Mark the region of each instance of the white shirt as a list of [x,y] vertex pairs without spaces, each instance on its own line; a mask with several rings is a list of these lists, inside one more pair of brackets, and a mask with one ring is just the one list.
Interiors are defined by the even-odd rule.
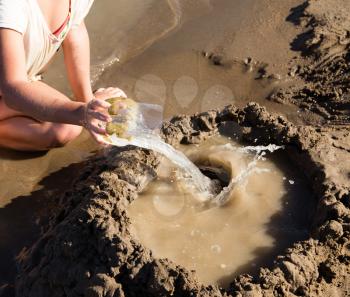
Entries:
[[[39,6],[36,0],[0,0],[0,28],[6,28],[15,30],[23,35],[26,58],[26,67],[29,80],[37,80],[38,76],[60,47],[66,35],[57,38],[50,30]],[[71,17],[67,25],[69,29],[80,24],[88,13],[94,0],[72,0],[71,5]]]

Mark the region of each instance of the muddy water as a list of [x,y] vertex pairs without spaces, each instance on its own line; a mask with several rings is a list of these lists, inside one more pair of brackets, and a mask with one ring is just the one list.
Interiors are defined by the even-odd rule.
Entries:
[[[286,61],[295,54],[289,48],[290,41],[298,33],[293,25],[284,21],[292,8],[303,2],[302,0],[268,0],[264,1],[256,0],[243,1],[237,0],[166,0],[105,0],[96,2],[86,21],[90,35],[92,54],[92,75],[94,87],[116,85],[126,90],[128,95],[138,100],[163,104],[167,117],[180,113],[191,113],[232,103],[240,106],[251,100],[256,100],[285,115],[298,118],[296,108],[266,103],[263,98],[282,83],[289,83],[283,80],[256,80],[260,65],[251,69],[240,62],[249,56],[267,63],[273,72],[281,72],[282,76]],[[38,213],[46,207],[42,201],[35,203],[35,191],[41,188],[44,198],[49,199],[53,197],[49,195],[52,188],[41,184],[42,180],[50,174],[74,162],[79,162],[97,147],[84,134],[78,140],[64,148],[53,150],[46,154],[25,154],[0,150],[0,228],[2,236],[0,247],[0,287],[3,282],[11,282],[15,274],[14,256],[25,246],[31,243],[23,238],[28,236],[35,241]],[[66,79],[62,56],[59,56],[44,76],[46,82],[66,94],[70,95],[70,89]],[[204,56],[203,52],[214,53],[236,61],[228,64],[214,66],[213,61]],[[66,180],[75,178],[73,172],[70,176],[64,174],[56,177],[53,188],[65,191]],[[36,231],[32,232],[28,226],[32,226]]]
[[[202,208],[193,198],[190,193],[185,192],[181,181],[173,177],[174,169],[170,163],[165,160],[159,170],[159,176],[137,200],[130,206],[128,211],[132,221],[134,235],[146,246],[151,249],[156,257],[167,258],[191,270],[195,270],[199,279],[207,284],[216,283],[225,287],[232,280],[234,275],[243,272],[255,273],[258,266],[271,264],[272,257],[295,240],[305,238],[307,233],[310,205],[307,201],[310,193],[297,173],[281,167],[271,159],[257,163],[258,168],[270,170],[268,172],[254,173],[231,193],[231,201],[223,207]],[[184,148],[185,153],[199,164],[212,165],[221,167],[234,176],[244,170],[252,156],[247,156],[237,152],[220,151],[219,144],[227,143],[228,139],[221,137],[216,137],[199,146],[195,146]]]

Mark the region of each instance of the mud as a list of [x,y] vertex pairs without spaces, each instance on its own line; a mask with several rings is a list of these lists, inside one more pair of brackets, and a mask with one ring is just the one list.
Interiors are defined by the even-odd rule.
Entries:
[[285,146],[291,160],[299,170],[305,174],[318,200],[309,239],[301,242],[297,242],[276,258],[274,264],[268,268],[262,267],[255,277],[245,274],[233,279],[228,290],[201,284],[194,273],[166,259],[156,259],[150,250],[139,243],[130,233],[130,223],[126,208],[155,176],[155,171],[159,161],[154,153],[132,148],[118,149],[114,148],[107,152],[103,152],[86,162],[80,176],[71,188],[60,199],[60,211],[51,219],[42,236],[29,250],[22,252],[18,260],[20,270],[15,287],[17,296],[25,297],[64,296],[254,296],[350,296],[350,186],[350,148],[349,113],[350,109],[349,52],[349,2],[345,0],[310,0],[292,10],[287,20],[305,31],[292,42],[292,49],[298,51],[303,55],[290,62],[289,77],[299,82],[293,87],[285,88],[270,96],[270,100],[284,104],[294,104],[305,110],[311,110],[322,116],[323,120],[315,125],[310,121],[309,125],[296,125],[281,116],[269,113],[264,107],[252,102],[242,109],[232,106],[191,116],[177,116],[164,124],[162,132],[165,140],[174,145],[199,143],[217,133],[220,128],[230,123],[238,123],[244,142],[265,145],[272,143]]
[[245,141],[265,145],[271,143],[285,145],[290,157],[307,176],[319,201],[310,239],[297,243],[276,259],[272,269],[262,268],[256,278],[245,274],[233,280],[228,292],[213,286],[204,286],[197,281],[195,274],[165,259],[155,259],[150,251],[130,235],[130,222],[125,208],[155,176],[155,170],[158,164],[157,156],[149,152],[131,148],[113,149],[88,161],[80,177],[72,188],[61,199],[62,210],[51,222],[50,226],[40,240],[29,250],[21,255],[20,272],[16,284],[17,296],[171,296],[294,296],[325,296],[334,289],[345,293],[349,274],[350,224],[348,177],[348,161],[341,158],[349,151],[350,132],[332,128],[322,130],[307,126],[295,126],[280,116],[272,115],[254,102],[242,110],[231,105],[220,111],[211,111],[192,116],[179,116],[164,124],[163,131],[164,138],[172,144],[198,143],[216,133],[219,127],[229,122],[238,123],[242,128],[242,136]]

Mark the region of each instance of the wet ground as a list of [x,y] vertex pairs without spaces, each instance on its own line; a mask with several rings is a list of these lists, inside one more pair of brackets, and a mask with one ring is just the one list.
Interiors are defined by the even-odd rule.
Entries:
[[[292,162],[302,168],[314,186],[314,190],[321,202],[314,224],[315,237],[320,243],[309,240],[304,243],[298,243],[284,256],[278,260],[279,266],[270,273],[266,270],[255,279],[240,277],[230,287],[230,292],[261,291],[260,283],[264,283],[264,290],[290,291],[298,295],[323,296],[346,296],[347,270],[342,266],[347,260],[348,189],[349,185],[348,161],[349,143],[347,128],[349,123],[348,70],[348,41],[345,28],[349,18],[346,9],[338,9],[349,3],[341,0],[323,1],[276,1],[270,0],[230,1],[226,0],[210,1],[107,1],[97,2],[87,21],[92,41],[94,86],[116,85],[126,90],[129,95],[139,100],[164,104],[166,118],[179,113],[189,114],[232,103],[240,107],[253,100],[288,118],[291,122],[285,123],[279,119],[269,123],[259,112],[250,114],[253,118],[255,133],[252,137],[259,137],[268,131],[276,142],[283,136],[302,153]],[[37,238],[41,227],[46,226],[48,210],[56,208],[57,194],[65,191],[78,173],[70,167],[56,174],[52,174],[69,164],[84,160],[97,147],[84,135],[66,148],[53,150],[46,154],[23,154],[1,151],[0,228],[3,239],[0,244],[0,262],[5,263],[0,270],[0,289],[3,283],[11,283],[15,276],[15,256],[25,247],[29,247]],[[46,76],[46,81],[67,93],[69,89],[64,78],[62,62],[58,59]],[[152,262],[147,267],[178,271],[169,263],[159,265]],[[283,131],[293,134],[291,123],[300,125],[296,136],[285,135]],[[158,280],[156,276],[149,290],[163,294],[157,289]],[[123,290],[129,292],[130,281],[122,278]],[[200,288],[191,278],[184,282],[192,288]],[[325,17],[326,11],[338,18]],[[281,89],[276,96],[270,96],[272,92]],[[176,287],[175,291],[184,292],[182,287]],[[189,143],[194,136],[186,136]],[[135,275],[127,269],[126,275]],[[310,157],[314,165],[308,166]],[[262,265],[270,265],[270,259]],[[306,60],[301,60],[301,55],[306,56]],[[127,263],[135,263],[128,258]]]
[[[345,132],[333,130],[322,132],[310,126],[296,126],[282,118],[271,114],[257,104],[250,104],[242,110],[230,105],[222,111],[203,113],[193,117],[185,116],[174,118],[172,122],[165,123],[162,130],[165,140],[175,145],[180,143],[200,144],[217,133],[217,129],[232,123],[241,126],[242,137],[248,144],[265,145],[272,143],[285,146],[288,158],[300,177],[304,174],[318,200],[315,214],[312,218],[311,235],[305,240],[294,243],[275,258],[271,266],[260,269],[255,277],[245,274],[233,279],[226,290],[213,284],[207,285],[200,281],[195,271],[191,271],[167,258],[158,258],[153,250],[140,242],[133,232],[134,227],[128,215],[128,207],[157,175],[155,171],[162,161],[150,152],[129,148],[116,148],[92,158],[85,164],[71,189],[59,199],[59,212],[52,219],[43,236],[27,251],[22,254],[19,260],[20,276],[16,284],[18,295],[42,297],[54,294],[66,295],[137,296],[179,296],[190,295],[210,297],[232,296],[271,295],[275,291],[304,296],[332,296],[346,292],[349,272],[348,263],[349,231],[348,227],[350,212],[347,207],[349,200],[346,180],[342,178],[343,164],[338,162],[339,166],[335,171],[328,159],[332,155],[334,163],[345,154],[340,139],[349,139]],[[231,124],[228,133],[233,137],[237,132]],[[310,201],[315,195],[306,197]],[[334,137],[327,137],[331,131]],[[325,152],[325,147],[332,148]],[[216,226],[217,219],[212,226]]]
[[[243,105],[252,98],[261,100],[275,88],[279,81],[271,80],[256,80],[260,68],[265,66],[253,62],[244,64],[244,58],[253,57],[257,61],[262,58],[262,52],[256,50],[255,41],[251,36],[252,31],[259,32],[257,38],[267,46],[270,42],[267,37],[274,39],[275,45],[284,50],[278,51],[278,60],[270,55],[269,46],[262,51],[266,54],[264,61],[270,59],[277,68],[284,69],[276,62],[283,61],[286,54],[292,55],[286,34],[292,36],[296,30],[293,26],[284,22],[284,15],[299,0],[282,4],[272,1],[267,7],[258,1],[217,1],[213,3],[206,1],[152,1],[108,1],[96,2],[87,20],[92,46],[92,73],[95,87],[102,86],[116,85],[124,89],[128,95],[141,101],[160,103],[164,106],[166,119],[178,113],[191,113],[232,103]],[[38,204],[30,203],[33,198],[32,192],[38,189],[41,180],[52,173],[74,162],[80,162],[96,147],[85,135],[66,148],[54,150],[46,154],[25,154],[1,151],[0,196],[0,205],[5,213],[0,226],[4,237],[16,237],[17,247],[3,240],[1,256],[9,265],[0,276],[1,282],[13,278],[6,271],[14,271],[14,261],[10,261],[26,243],[21,241],[24,225],[31,225],[35,221]],[[59,57],[53,64],[43,79],[50,84],[69,95],[70,91],[66,80],[62,61]],[[12,218],[21,213],[22,206],[16,206],[26,199],[25,207],[30,213],[28,222],[23,217],[19,226],[5,218]],[[297,118],[296,108],[265,102]],[[212,55],[224,56],[224,60],[238,59],[224,66],[215,65]],[[277,32],[271,28],[269,32],[260,31],[261,22],[275,24],[280,28]],[[66,181],[57,178],[57,188]],[[252,14],[257,16],[253,19],[249,18]],[[278,14],[270,14],[277,10]]]

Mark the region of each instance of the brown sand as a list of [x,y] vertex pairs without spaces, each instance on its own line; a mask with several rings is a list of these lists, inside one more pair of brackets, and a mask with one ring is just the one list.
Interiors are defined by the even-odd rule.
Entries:
[[22,254],[20,261],[21,271],[16,286],[18,296],[80,296],[216,296],[265,296],[271,296],[275,291],[285,295],[318,296],[332,296],[331,292],[345,293],[347,289],[348,264],[347,260],[350,212],[347,207],[349,198],[348,182],[342,178],[342,166],[335,170],[322,156],[325,146],[332,147],[326,153],[341,157],[343,149],[335,147],[339,142],[330,136],[336,134],[349,138],[346,131],[330,129],[321,133],[311,126],[295,126],[281,117],[271,115],[263,108],[254,103],[241,110],[231,106],[222,111],[205,113],[194,117],[182,116],[164,125],[164,138],[173,143],[198,143],[216,133],[216,127],[232,122],[239,123],[243,128],[242,132],[244,140],[264,144],[273,143],[286,145],[288,154],[300,171],[305,172],[319,201],[310,239],[294,244],[276,259],[271,269],[263,268],[257,277],[253,278],[248,275],[238,276],[231,284],[227,291],[219,290],[216,286],[204,285],[198,282],[194,273],[165,259],[156,259],[147,247],[143,246],[130,233],[130,222],[126,210],[127,206],[155,175],[154,169],[158,164],[157,158],[149,152],[129,149],[113,149],[106,155],[97,156],[88,162],[74,186],[62,198],[60,204],[62,208],[40,240],[27,252]]
[[[285,61],[294,54],[289,48],[290,39],[299,31],[295,26],[284,21],[291,8],[302,1],[269,1],[267,6],[259,0],[243,1],[220,0],[211,5],[207,0],[195,1],[181,1],[181,7],[174,7],[175,1],[134,0],[122,1],[107,0],[94,3],[94,8],[87,21],[91,38],[92,50],[93,76],[96,86],[118,85],[126,90],[130,96],[142,101],[150,101],[164,104],[166,118],[179,113],[189,114],[227,105],[234,102],[242,106],[252,98],[259,101],[280,83],[276,79],[255,80],[260,76],[259,70],[265,67],[267,63],[273,64],[283,72]],[[33,226],[32,229],[38,230],[36,213],[40,211],[40,204],[32,203],[31,193],[39,188],[40,179],[74,162],[80,162],[95,148],[92,142],[87,140],[86,135],[66,148],[53,150],[46,154],[23,154],[1,151],[0,196],[0,206],[4,213],[0,226],[1,234],[7,239],[1,241],[0,262],[5,263],[0,272],[0,285],[13,279],[15,268],[14,258],[23,247],[29,245],[28,241],[20,241],[25,234],[31,233],[25,226]],[[58,57],[44,77],[47,82],[68,94],[70,93],[64,73],[62,59]],[[266,102],[267,104],[298,120],[297,108]],[[226,67],[217,67],[212,61],[224,54],[226,60],[234,58]],[[280,50],[275,52],[279,57],[277,62],[270,49],[271,39]],[[17,214],[21,215],[23,207],[32,215],[28,220],[23,217],[15,220]],[[177,80],[179,96],[174,95],[173,86]],[[261,27],[262,23],[269,24],[269,30],[265,32]],[[255,60],[245,64],[243,60],[252,56]],[[198,86],[198,93],[193,96],[191,91]],[[258,50],[256,44],[257,37],[262,45]],[[188,86],[186,78],[196,81]],[[64,182],[58,179],[56,189]],[[38,233],[34,232],[30,237],[34,239]],[[115,62],[116,57],[121,59],[120,63]],[[280,29],[274,31],[274,25]],[[21,222],[20,226],[14,222]]]
[[[276,259],[274,267],[262,269],[256,278],[244,275],[235,279],[227,292],[219,291],[216,287],[199,284],[191,273],[167,260],[154,259],[150,251],[131,238],[125,208],[134,197],[134,193],[143,188],[157,162],[152,154],[133,150],[107,155],[108,167],[104,156],[90,160],[77,183],[61,202],[62,213],[42,231],[49,230],[22,259],[21,276],[16,285],[18,296],[117,296],[159,296],[178,295],[221,296],[227,294],[234,296],[347,296],[349,292],[349,167],[350,138],[349,131],[349,55],[347,1],[337,0],[311,0],[300,6],[301,1],[247,1],[247,21],[238,21],[242,26],[237,29],[237,19],[231,16],[233,1],[218,1],[213,10],[198,12],[192,20],[189,16],[175,34],[165,36],[157,31],[153,35],[163,37],[150,46],[144,43],[133,52],[134,59],[124,58],[123,64],[105,69],[98,83],[117,83],[136,97],[134,85],[145,75],[156,75],[171,90],[174,83],[183,76],[192,76],[199,86],[198,98],[202,98],[213,83],[209,79],[230,89],[237,105],[242,107],[251,97],[271,110],[286,115],[291,122],[270,114],[256,105],[239,110],[233,107],[219,113],[205,114],[191,120],[186,117],[175,118],[172,123],[165,126],[165,136],[171,143],[193,143],[207,137],[217,125],[229,120],[244,126],[243,133],[246,140],[256,140],[262,144],[273,142],[288,145],[290,156],[298,167],[308,175],[309,181],[320,201],[310,239],[297,243]],[[40,161],[3,161],[11,168],[19,168],[12,174],[3,174],[2,180],[6,182],[10,195],[1,198],[1,212],[6,213],[1,228],[6,231],[15,226],[11,215],[31,204],[26,201],[31,197],[16,199],[16,195],[22,195],[33,190],[38,179],[24,181],[23,192],[18,192],[18,174],[26,163],[41,176],[45,176],[45,169],[39,169],[46,159],[51,168],[57,168],[72,161],[56,166],[50,153],[47,158],[41,156]],[[201,103],[192,103],[193,84],[184,78],[180,83],[187,92],[181,94],[187,100],[179,99],[172,91],[166,92],[167,98],[176,98],[167,102],[167,116],[179,112],[194,112],[202,109]],[[225,88],[220,88],[220,103],[225,104],[232,94]],[[263,62],[257,63],[241,60],[248,56]],[[14,251],[29,243],[16,241]],[[13,276],[3,275],[0,280],[10,283]],[[150,80],[141,79],[140,98],[145,95],[142,82]],[[290,44],[298,59],[290,60],[294,54],[292,50],[287,50]],[[264,61],[275,67],[262,67]],[[277,87],[282,89],[275,94],[270,92]],[[10,248],[2,241],[5,252]],[[9,254],[1,253],[1,257],[10,258]],[[196,65],[201,71],[192,72]],[[263,100],[269,94],[270,102]],[[77,155],[79,161],[85,153]],[[135,158],[141,161],[135,164]],[[135,56],[138,51],[144,52]]]

